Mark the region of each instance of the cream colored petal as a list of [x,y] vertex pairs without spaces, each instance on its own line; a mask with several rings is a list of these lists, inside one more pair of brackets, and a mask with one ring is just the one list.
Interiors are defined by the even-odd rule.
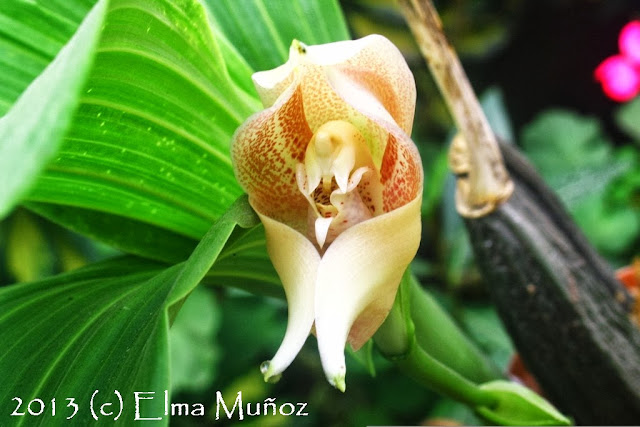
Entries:
[[306,46],[307,60],[314,65],[325,66],[331,66],[342,63],[351,59],[361,51],[367,47],[371,40],[371,36],[367,36],[359,39],[353,40],[340,41],[326,44]]
[[[366,116],[380,120],[386,120],[390,117],[406,133],[410,136],[413,123],[416,97],[415,80],[401,52],[387,39],[379,35],[371,35],[356,41],[358,49],[354,48],[351,56],[326,69],[328,79],[340,97]],[[327,55],[332,54],[327,49]]]
[[265,108],[271,107],[278,99],[294,82],[295,76],[293,72],[292,60],[272,70],[257,72],[252,75],[252,80],[260,98]]
[[[293,40],[289,53],[289,58],[286,63],[274,69],[255,73],[252,77],[255,86],[259,96],[265,108],[274,104],[280,96],[294,81],[296,77],[295,71],[298,66],[305,63],[312,63],[316,65],[330,65],[343,62],[354,56],[367,45],[366,38],[354,41],[344,41],[315,46],[307,46],[297,41]],[[301,53],[301,48],[307,52]]]
[[258,212],[265,229],[268,253],[284,287],[288,305],[288,323],[284,338],[277,352],[264,368],[263,373],[265,380],[276,377],[288,367],[302,347],[311,330],[314,319],[315,284],[320,257],[314,245],[304,236],[293,229]]
[[321,217],[316,219],[314,224],[315,230],[315,236],[319,247],[323,248],[326,241],[328,232],[332,222],[333,218],[329,217],[329,218]]
[[356,127],[364,138],[367,146],[376,168],[380,167],[387,137],[387,132],[383,129],[372,119],[360,112],[339,95],[330,84],[324,68],[306,65],[304,69],[304,75],[300,79],[300,89],[302,93],[304,112],[307,123],[313,134],[326,123],[332,121],[345,121]]
[[343,389],[346,370],[344,355],[344,347],[354,322],[363,315],[368,324],[360,324],[357,344],[367,340],[383,321],[390,309],[403,273],[415,255],[419,245],[421,232],[420,207],[422,198],[418,196],[408,204],[391,212],[357,224],[341,233],[323,255],[318,270],[315,304],[315,325],[322,365],[329,382],[339,388]]

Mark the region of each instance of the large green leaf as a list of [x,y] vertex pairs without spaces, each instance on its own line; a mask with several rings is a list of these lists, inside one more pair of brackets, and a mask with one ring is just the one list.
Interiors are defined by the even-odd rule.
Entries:
[[[129,425],[135,417],[134,392],[156,392],[159,399],[149,403],[145,417],[162,416],[164,412],[162,392],[169,389],[168,330],[170,316],[201,280],[216,260],[237,224],[250,228],[259,222],[244,196],[213,225],[187,261],[163,270],[161,265],[135,258],[126,258],[94,265],[77,271],[34,283],[13,285],[0,289],[0,340],[5,346],[0,357],[0,376],[3,380],[0,396],[4,408],[14,397],[16,408],[22,402],[18,412],[24,412],[32,399],[43,399],[48,406],[52,398],[58,398],[57,418],[51,418],[48,413],[36,418],[26,415],[12,419],[11,425],[65,425],[71,409],[66,408],[67,398],[74,398],[80,409],[73,419],[79,426],[92,422],[92,414],[89,410],[89,399],[96,389],[101,391],[97,402],[115,401],[114,389],[124,397],[123,419]],[[0,415],[0,426],[8,423],[12,408]]]
[[175,263],[185,260],[198,243],[196,239],[179,234],[158,226],[152,225],[142,220],[135,220],[90,209],[65,206],[52,203],[44,203],[28,202],[24,205],[31,210],[57,223],[89,237],[93,238],[119,249],[123,252],[170,263]]
[[97,5],[71,40],[48,67],[28,88],[13,105],[9,112],[0,119],[0,208],[0,219],[4,216],[30,187],[41,170],[56,152],[60,143],[70,124],[72,116],[78,105],[79,97],[94,57],[94,51],[103,22],[107,4],[105,0]]
[[[65,419],[73,413],[67,399],[72,397],[80,408],[72,420],[76,426],[93,422],[89,406],[89,399],[95,390],[100,390],[99,401],[115,400],[114,390],[119,390],[130,407],[125,416],[132,420],[132,391],[163,391],[169,383],[165,317],[162,310],[170,283],[151,280],[160,267],[145,261],[130,259],[121,259],[89,267],[76,272],[29,284],[8,286],[0,290],[0,340],[4,347],[0,359],[0,374],[4,380],[0,392],[3,409],[0,420],[1,425],[61,425],[71,422]],[[42,399],[48,407],[41,417],[28,416],[27,405],[32,399]],[[57,402],[56,418],[51,417],[51,401],[55,397]],[[10,417],[15,408],[27,415]]]
[[85,16],[97,0],[5,0],[0,3],[0,115],[4,114],[34,78],[38,76],[75,32]]
[[233,62],[235,68],[230,70],[226,59],[234,55],[212,37],[204,9],[197,1],[158,0],[112,0],[99,45],[95,64],[86,85],[82,102],[60,151],[30,195],[29,200],[94,210],[140,221],[198,239],[241,192],[234,178],[228,153],[230,136],[243,119],[257,108],[257,102],[230,79],[229,74],[249,76],[251,71],[239,60]]
[[255,70],[264,70],[277,67],[287,60],[292,39],[297,39],[309,45],[326,43],[350,38],[342,12],[336,0],[206,0],[216,25],[233,44]]
[[260,295],[266,295],[280,298],[284,298],[284,292],[279,278],[268,257],[265,247],[264,229],[261,225],[237,236],[232,237],[227,244],[213,267],[207,274],[204,281],[207,285],[222,286],[230,286],[242,289]]

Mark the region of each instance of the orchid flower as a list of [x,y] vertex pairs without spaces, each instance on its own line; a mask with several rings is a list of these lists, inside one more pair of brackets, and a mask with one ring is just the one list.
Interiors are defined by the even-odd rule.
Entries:
[[422,164],[416,147],[410,138],[415,106],[415,82],[399,50],[383,36],[373,35],[358,40],[308,46],[296,41],[292,43],[289,60],[278,68],[253,74],[253,82],[266,109],[251,116],[234,134],[231,151],[235,174],[264,225],[268,252],[283,285],[288,303],[288,323],[283,342],[272,360],[262,365],[265,380],[277,378],[290,364],[314,328],[325,376],[331,384],[344,392],[346,371],[344,349],[347,340],[356,351],[374,334],[390,310],[402,275],[417,251],[421,232],[420,211],[423,181]]

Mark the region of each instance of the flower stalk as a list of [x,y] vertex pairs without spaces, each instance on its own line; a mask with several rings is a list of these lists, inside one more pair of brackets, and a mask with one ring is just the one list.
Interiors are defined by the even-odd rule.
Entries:
[[[493,425],[570,425],[571,421],[540,396],[520,384],[500,379],[500,373],[480,370],[480,375],[472,379],[461,373],[455,363],[457,352],[468,353],[470,363],[476,362],[476,366],[482,366],[485,362],[479,352],[470,351],[471,344],[465,342],[466,338],[451,322],[445,312],[434,308],[438,304],[432,301],[423,307],[429,310],[430,327],[432,331],[443,327],[447,335],[433,334],[436,339],[425,341],[424,334],[421,340],[421,327],[415,325],[413,319],[420,316],[413,303],[416,299],[416,291],[423,291],[409,272],[405,272],[394,305],[387,319],[374,336],[374,342],[385,357],[394,362],[401,372],[427,387],[441,394],[466,404],[489,423]],[[445,346],[446,352],[440,351],[437,358],[432,351]],[[417,298],[418,301],[428,301],[429,298]]]
[[[468,340],[451,319],[419,285],[408,270],[403,277],[394,306],[386,320],[374,336],[374,342],[384,356],[395,363],[402,372],[427,387],[442,394],[474,407],[482,406],[491,407],[496,399],[475,384],[503,378],[500,374]],[[428,323],[423,321],[428,315]]]
[[409,352],[403,357],[394,358],[395,363],[401,371],[423,385],[441,394],[449,397],[466,404],[473,408],[478,407],[486,407],[490,408],[497,405],[498,399],[458,373],[445,365],[430,355],[424,350],[420,346],[414,345]]
[[414,276],[409,277],[411,288],[411,317],[414,325],[417,342],[430,355],[469,380],[480,383],[492,380],[503,379],[504,375],[498,367],[488,359],[460,328],[451,317],[435,299],[432,295],[422,288]]

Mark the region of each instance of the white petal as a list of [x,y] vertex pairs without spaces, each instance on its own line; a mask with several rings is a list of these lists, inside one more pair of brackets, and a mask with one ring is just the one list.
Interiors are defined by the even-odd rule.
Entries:
[[336,157],[331,167],[331,171],[335,177],[337,184],[342,193],[346,193],[349,177],[355,165],[355,148],[350,141],[348,144],[344,144],[339,153]]
[[327,66],[339,64],[350,59],[367,46],[372,38],[372,36],[368,36],[360,39],[341,41],[319,45],[306,46],[307,60],[317,65]]
[[379,121],[383,121],[395,123],[394,119],[379,100],[369,89],[362,86],[357,82],[352,80],[339,70],[326,69],[326,75],[333,89],[351,105],[358,109],[358,111],[370,118],[373,118]]
[[333,222],[333,217],[324,218],[326,217],[320,217],[315,220],[315,232],[316,240],[320,248],[323,248],[326,241],[327,235],[332,222]]
[[265,380],[276,377],[288,367],[300,350],[310,332],[314,319],[314,301],[315,283],[320,257],[315,247],[306,237],[284,224],[258,213],[265,228],[268,253],[277,272],[283,284],[288,304],[288,324],[282,344],[273,358],[268,364],[263,372]]
[[391,212],[360,223],[346,230],[338,236],[324,254],[319,266],[316,287],[315,312],[315,324],[319,350],[325,375],[330,383],[339,386],[344,379],[345,370],[344,347],[353,324],[359,317],[367,321],[358,323],[359,329],[352,339],[356,345],[360,345],[370,337],[382,322],[390,309],[402,275],[415,255],[419,245],[421,232],[420,214],[421,196],[406,205]]
[[270,107],[275,104],[278,99],[294,82],[294,77],[292,62],[288,62],[274,69],[255,73],[251,76],[259,96],[265,108]]

